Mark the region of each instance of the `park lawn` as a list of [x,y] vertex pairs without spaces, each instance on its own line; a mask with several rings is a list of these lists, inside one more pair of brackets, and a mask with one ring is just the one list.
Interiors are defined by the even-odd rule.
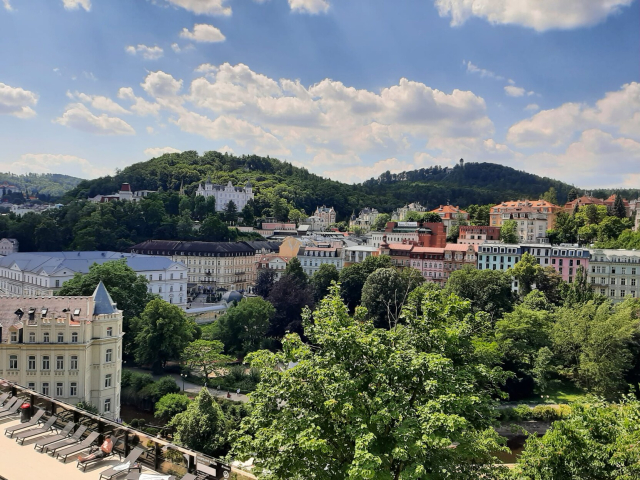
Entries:
[[544,394],[544,399],[542,399],[540,394],[536,394],[524,400],[524,403],[535,403],[558,404],[567,404],[583,400],[587,395],[583,390],[571,383],[567,382],[563,382],[563,383],[551,386]]

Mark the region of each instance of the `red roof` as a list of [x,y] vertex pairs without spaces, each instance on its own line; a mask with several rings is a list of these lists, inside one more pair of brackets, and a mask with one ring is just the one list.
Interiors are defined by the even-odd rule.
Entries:
[[389,249],[394,250],[411,251],[414,246],[415,245],[409,244],[399,244],[395,243],[397,244],[389,244]]
[[436,253],[443,254],[445,250],[445,248],[433,247],[415,247],[413,251],[415,253]]
[[465,251],[469,250],[470,245],[460,244],[446,244],[445,250],[456,251]]
[[121,187],[121,191],[131,191],[131,189],[130,184],[126,183],[123,183]]

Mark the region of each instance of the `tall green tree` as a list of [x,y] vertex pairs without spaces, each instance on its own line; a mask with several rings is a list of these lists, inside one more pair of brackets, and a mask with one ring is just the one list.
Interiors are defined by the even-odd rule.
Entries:
[[517,222],[513,220],[505,220],[500,229],[500,240],[505,243],[514,244],[518,243],[519,237],[517,231]]
[[203,388],[193,401],[189,403],[186,410],[174,416],[168,425],[174,429],[174,439],[175,443],[208,455],[219,456],[226,454],[224,447],[227,442],[227,435],[225,417],[219,405],[206,388]]
[[289,260],[285,269],[284,276],[288,276],[294,279],[302,285],[306,285],[308,282],[308,277],[305,273],[301,264],[301,263],[297,257],[294,257]]
[[519,262],[507,271],[518,281],[518,290],[521,296],[523,297],[531,292],[536,281],[538,279],[543,275],[543,270],[536,257],[526,252],[522,256]]
[[155,404],[155,408],[154,417],[168,422],[175,416],[180,413],[186,411],[191,400],[183,393],[170,393],[160,398]]
[[372,226],[372,230],[377,231],[382,231],[385,229],[387,222],[391,221],[391,217],[390,215],[385,213],[382,213],[377,216],[375,221]]
[[[335,287],[314,314],[305,316],[305,331],[315,347],[304,344],[297,335],[286,336],[281,353],[257,352],[248,357],[252,366],[261,369],[262,378],[251,398],[252,413],[243,421],[240,436],[234,447],[239,458],[255,457],[257,470],[274,480],[331,479],[374,479],[457,479],[482,478],[494,471],[492,453],[500,449],[500,439],[491,426],[496,413],[493,399],[504,376],[501,370],[481,362],[474,347],[474,333],[482,333],[487,319],[470,314],[469,303],[434,290],[413,297],[405,309],[405,322],[389,330],[375,328],[372,322],[358,315],[353,319]],[[275,367],[292,361],[298,364],[284,371]]]
[[470,301],[471,308],[474,313],[485,312],[489,314],[492,320],[497,320],[506,312],[511,311],[514,300],[511,284],[511,277],[507,272],[498,270],[478,270],[471,266],[466,266],[462,269],[452,272],[444,288],[445,293],[453,294]]
[[134,321],[137,333],[135,339],[135,353],[136,363],[153,365],[154,369],[163,368],[168,360],[179,359],[183,351],[194,338],[196,331],[195,324],[192,320],[188,319],[180,307],[168,303],[160,299],[155,299],[148,303],[141,315]]
[[182,352],[181,359],[190,370],[195,370],[201,373],[206,382],[210,376],[216,369],[220,367],[222,363],[231,361],[231,358],[223,353],[224,345],[219,340],[210,340],[198,339],[188,344]]
[[338,282],[339,278],[339,272],[334,264],[324,264],[320,265],[319,269],[313,274],[310,280],[314,293],[314,301],[319,302],[328,292],[333,281]]
[[275,283],[275,271],[271,269],[262,269],[258,271],[256,283],[254,290],[256,294],[264,298],[268,297],[269,294]]
[[342,269],[340,273],[341,294],[352,312],[360,303],[363,287],[369,275],[379,268],[390,268],[392,265],[390,256],[386,255],[368,256],[363,262],[354,264]]
[[616,194],[613,207],[613,214],[617,217],[621,219],[623,219],[627,217],[626,210],[622,196],[620,194]]
[[311,286],[302,282],[294,275],[283,275],[274,285],[266,299],[274,306],[275,311],[272,317],[268,335],[275,338],[280,339],[287,333],[302,333],[302,312],[305,307],[313,308],[314,302],[313,290]]
[[244,299],[236,305],[232,307],[214,323],[203,327],[203,338],[218,340],[223,343],[227,354],[243,358],[248,353],[263,348],[275,310],[272,304],[259,297],[250,297]]
[[552,185],[552,187],[548,188],[550,189],[542,195],[542,199],[554,205],[558,205],[558,197],[556,189]]
[[567,202],[571,202],[577,199],[580,195],[579,191],[577,189],[573,188],[570,190],[569,191],[567,197]]
[[94,263],[87,274],[76,273],[73,278],[64,283],[62,287],[56,294],[63,296],[91,296],[101,280],[103,282],[113,301],[117,304],[117,308],[123,311],[124,351],[132,354],[133,343],[132,320],[142,314],[146,306],[155,296],[148,292],[148,280],[143,276],[139,275],[127,265],[125,258],[100,264]]
[[237,222],[238,216],[237,206],[233,200],[231,200],[225,205],[224,210],[224,220],[227,222],[233,222],[233,223]]

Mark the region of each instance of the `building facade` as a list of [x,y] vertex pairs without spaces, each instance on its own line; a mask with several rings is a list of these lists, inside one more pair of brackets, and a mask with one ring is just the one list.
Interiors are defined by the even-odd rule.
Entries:
[[408,213],[412,211],[416,212],[423,213],[427,211],[426,207],[422,206],[419,202],[414,202],[397,209],[392,213],[391,220],[394,221],[404,221]]
[[480,245],[491,241],[498,242],[500,239],[500,227],[482,226],[475,226],[463,225],[459,227],[459,236],[457,242],[458,244],[473,245]]
[[300,262],[305,273],[310,276],[317,272],[323,264],[334,265],[339,272],[343,268],[342,247],[335,244],[327,244],[319,243],[315,246],[304,246],[300,248],[297,257]]
[[2,238],[0,241],[0,256],[5,256],[13,253],[17,253],[19,250],[19,243],[17,239],[9,238]]
[[89,201],[95,203],[103,203],[115,201],[133,201],[135,202],[140,201],[152,193],[156,193],[155,191],[147,190],[133,191],[129,183],[123,183],[118,193],[107,195],[96,195],[95,197],[89,198]]
[[614,302],[620,302],[630,297],[637,299],[640,282],[640,251],[617,249],[591,249],[589,264],[589,282],[597,293],[606,296]]
[[461,269],[468,265],[476,269],[477,263],[477,252],[478,246],[470,244],[454,244],[448,243],[445,248],[444,255],[444,266],[445,278],[448,279],[453,272]]
[[170,257],[172,261],[184,264],[187,268],[188,287],[190,292],[215,290],[240,291],[248,290],[254,276],[256,249],[245,242],[189,242],[183,241],[149,240],[129,248],[132,253]]
[[202,196],[206,198],[213,196],[215,198],[217,211],[224,211],[230,201],[234,203],[238,212],[242,210],[249,200],[254,200],[254,195],[251,183],[247,182],[244,187],[234,187],[230,180],[226,186],[211,183],[210,178],[203,184],[199,184],[196,194],[198,196]]
[[370,237],[371,246],[380,247],[384,242],[389,243],[411,243],[427,247],[444,247],[446,243],[446,233],[443,223],[393,222],[388,222],[384,232],[371,232]]
[[543,267],[553,267],[557,273],[561,275],[564,281],[571,283],[575,280],[576,273],[580,268],[584,268],[584,274],[588,273],[590,254],[588,249],[573,245],[560,244],[555,246],[535,244],[522,244],[520,246],[522,253],[528,253],[536,257],[539,264]]
[[431,213],[435,213],[439,215],[445,227],[445,230],[448,232],[453,225],[458,225],[460,221],[465,221],[465,222],[469,220],[469,213],[459,208],[459,206],[445,205],[440,205],[439,207],[431,211]]
[[546,230],[553,229],[555,225],[555,219],[558,212],[562,211],[562,207],[550,203],[544,200],[531,201],[527,200],[504,202],[491,208],[490,213],[490,226],[495,227],[501,227],[504,221],[509,220],[515,220],[522,221],[529,218],[533,218],[546,220],[546,226],[540,230],[535,229],[536,235],[540,232],[544,232],[546,237]]
[[11,254],[0,258],[0,294],[32,296],[51,296],[77,273],[86,274],[93,263],[102,264],[109,261],[124,260],[137,274],[145,277],[148,281],[149,291],[160,296],[164,301],[183,306],[187,301],[187,269],[185,265],[160,256],[151,256],[125,253],[102,251],[72,252],[25,252]]
[[352,215],[349,222],[349,227],[358,227],[362,229],[365,233],[370,231],[377,218],[380,213],[374,208],[365,208],[360,211],[358,216]]
[[0,322],[2,343],[0,347],[0,374],[3,378],[44,394],[73,404],[83,401],[96,406],[100,414],[110,419],[120,419],[120,384],[122,360],[122,311],[118,310],[101,282],[91,297],[18,297],[14,296],[0,297]]
[[361,263],[370,256],[375,256],[379,255],[379,251],[378,247],[371,246],[367,245],[356,245],[352,246],[348,246],[343,248],[343,267],[347,267],[356,263]]
[[336,223],[336,212],[333,207],[327,207],[323,205],[322,207],[317,207],[315,213],[314,211],[313,217],[317,217],[319,219],[318,225],[322,230],[327,230],[331,224]]
[[[489,243],[478,246],[478,259],[477,268],[483,270],[507,270],[519,262],[523,252],[519,245],[511,244],[493,244]],[[512,278],[512,290],[518,291],[518,281]]]
[[268,255],[264,255],[259,258],[256,266],[258,274],[261,271],[266,269],[274,271],[274,280],[277,281],[281,278],[285,271],[289,261],[291,257],[287,257],[276,254],[270,254]]

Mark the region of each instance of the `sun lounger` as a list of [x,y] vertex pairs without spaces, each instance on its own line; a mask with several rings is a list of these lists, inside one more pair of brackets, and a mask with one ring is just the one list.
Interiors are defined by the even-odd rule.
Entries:
[[20,400],[16,397],[15,401],[12,406],[11,406],[6,410],[0,412],[0,419],[9,417],[18,413],[21,406]]
[[87,458],[83,460],[79,456],[76,466],[78,468],[82,468],[84,472],[87,466],[93,463],[97,463],[114,455],[117,454],[115,448],[119,440],[116,436],[110,436],[112,448],[108,454],[101,450],[101,447],[96,446],[90,450],[89,455],[90,458]]
[[10,394],[11,393],[5,393],[1,395],[0,396],[0,405],[1,405],[9,398]]
[[12,438],[14,432],[36,426],[40,423],[40,418],[45,414],[44,410],[39,409],[36,413],[31,419],[30,421],[9,427],[5,429],[5,435],[10,434],[9,437]]
[[[128,475],[124,480],[142,480],[146,479],[151,480],[158,479],[156,480],[165,479],[172,480],[176,480],[176,477],[172,475],[164,474],[153,472],[143,473],[137,472],[133,472]],[[187,475],[183,477],[183,480],[194,480],[197,478],[191,474],[187,474]]]
[[55,416],[51,416],[44,425],[38,428],[31,429],[21,432],[17,433],[15,436],[17,443],[24,443],[25,439],[38,435],[46,433],[54,429],[54,425],[57,420]]
[[87,426],[80,425],[74,434],[56,444],[45,447],[44,450],[46,452],[50,452],[54,453],[58,449],[80,442],[82,436],[87,429]]
[[129,474],[132,470],[136,469],[141,473],[141,465],[137,462],[139,457],[144,453],[144,449],[140,447],[135,447],[129,454],[120,464],[112,466],[112,467],[100,473],[99,480],[105,478],[109,480],[113,477],[125,473]]
[[99,432],[91,432],[84,440],[76,444],[67,447],[62,449],[58,449],[55,454],[56,458],[63,457],[63,461],[66,462],[67,457],[73,454],[78,453],[91,447],[95,443],[99,436]]
[[14,407],[17,402],[20,400],[16,397],[12,397],[12,398],[8,400],[6,404],[2,407],[0,409],[0,413],[1,413],[5,412]]
[[35,451],[39,448],[42,450],[44,446],[49,445],[58,441],[68,438],[72,432],[75,425],[73,422],[68,422],[65,426],[63,430],[56,434],[51,436],[49,436],[37,441],[34,446]]

